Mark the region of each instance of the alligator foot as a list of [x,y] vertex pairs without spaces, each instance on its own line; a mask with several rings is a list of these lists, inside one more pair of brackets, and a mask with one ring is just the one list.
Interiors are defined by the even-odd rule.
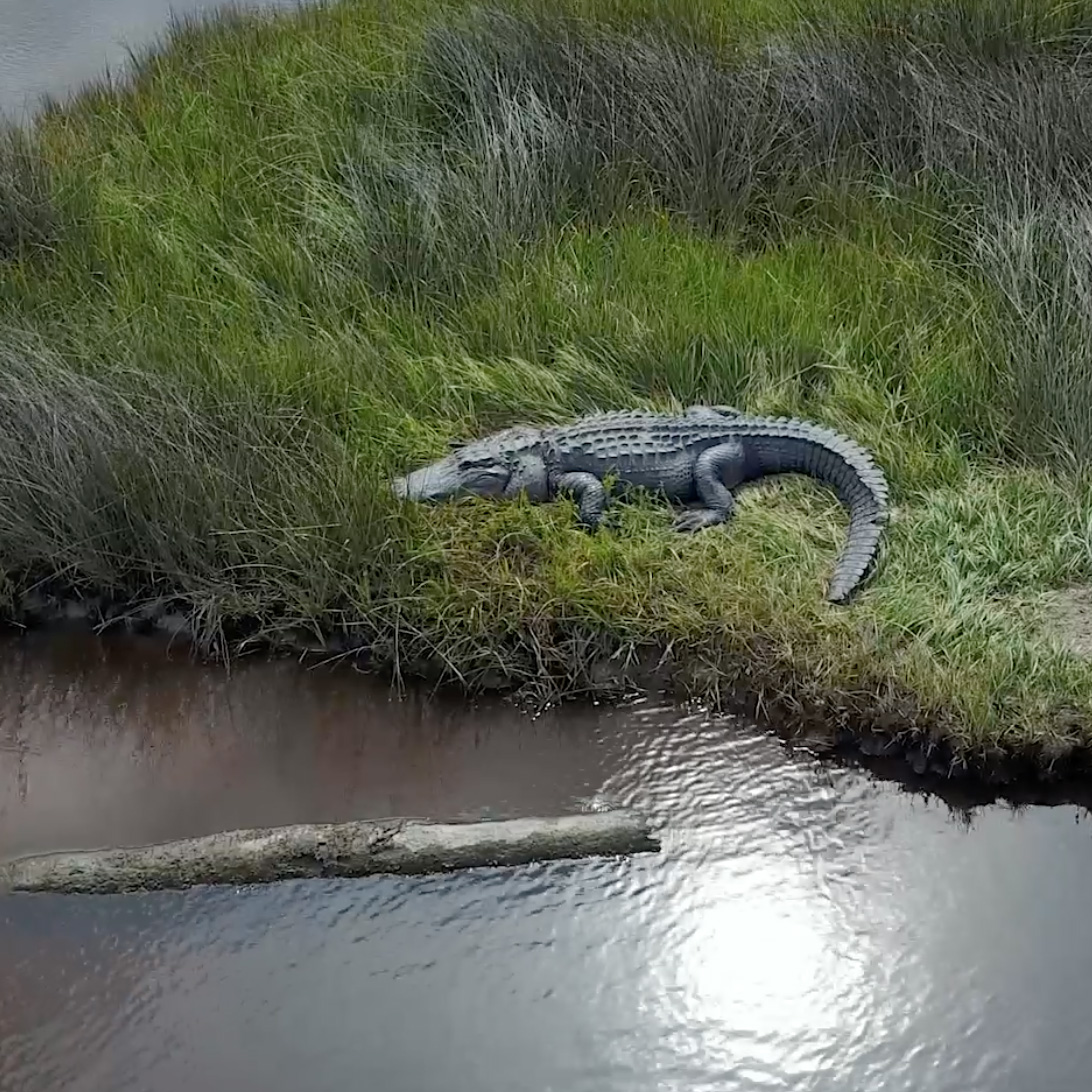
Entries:
[[571,495],[578,502],[579,523],[586,531],[595,532],[601,524],[606,506],[606,490],[601,480],[591,473],[581,472],[570,472],[561,476],[557,484],[557,493]]
[[743,480],[744,454],[739,441],[733,439],[704,450],[695,462],[694,481],[702,506],[694,508],[677,518],[674,525],[676,530],[682,532],[693,532],[723,523],[731,517],[735,509],[735,500],[730,487]]
[[725,509],[703,508],[696,508],[688,511],[677,517],[674,523],[674,530],[685,533],[694,532],[726,522],[731,512]]

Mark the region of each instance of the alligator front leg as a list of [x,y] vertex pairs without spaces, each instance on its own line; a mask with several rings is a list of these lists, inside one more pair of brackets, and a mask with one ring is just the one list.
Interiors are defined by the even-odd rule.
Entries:
[[737,441],[731,441],[705,450],[697,458],[694,469],[695,490],[705,506],[688,511],[677,518],[674,525],[676,530],[683,532],[692,532],[726,522],[735,512],[735,499],[730,488],[743,480],[744,456],[741,444]]
[[606,506],[606,490],[601,480],[590,472],[571,472],[560,475],[556,484],[556,492],[570,495],[578,502],[580,523],[589,531],[595,531],[601,522]]

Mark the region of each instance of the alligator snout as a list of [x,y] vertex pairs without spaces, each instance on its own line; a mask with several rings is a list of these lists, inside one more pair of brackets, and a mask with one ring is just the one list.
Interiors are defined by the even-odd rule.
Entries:
[[434,503],[445,500],[470,489],[470,485],[452,458],[447,458],[398,477],[392,481],[392,489],[397,496],[417,502]]

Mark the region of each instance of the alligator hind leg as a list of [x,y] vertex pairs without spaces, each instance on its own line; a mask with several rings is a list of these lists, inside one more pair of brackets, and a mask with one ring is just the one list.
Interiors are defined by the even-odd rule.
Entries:
[[738,441],[731,441],[708,449],[700,454],[695,463],[694,472],[695,488],[704,506],[687,512],[677,518],[674,525],[675,529],[681,532],[692,532],[726,522],[734,514],[735,500],[730,488],[743,480],[744,456],[742,447]]
[[580,524],[590,531],[596,530],[601,522],[606,506],[606,490],[601,480],[590,472],[569,472],[560,476],[556,484],[556,491],[570,495],[578,502]]

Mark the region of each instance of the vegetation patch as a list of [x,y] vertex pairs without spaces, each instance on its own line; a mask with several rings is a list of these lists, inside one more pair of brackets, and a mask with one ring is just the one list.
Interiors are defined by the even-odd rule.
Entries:
[[57,218],[49,190],[49,172],[38,151],[33,137],[24,130],[0,124],[0,263],[48,249],[54,241],[57,225]]
[[[391,5],[344,1],[279,15],[234,15],[178,24],[122,86],[92,88],[0,149],[0,568],[9,609],[39,614],[43,592],[91,596],[103,623],[181,615],[202,646],[226,655],[257,642],[318,644],[403,677],[423,672],[471,690],[503,682],[554,699],[662,676],[705,696],[743,693],[763,715],[905,745],[950,769],[1007,755],[1053,771],[1092,742],[1092,663],[1050,634],[1051,595],[1092,580],[1092,121],[1092,7],[1012,1],[754,8],[705,0],[507,0],[488,9],[440,0]],[[396,501],[388,477],[443,453],[447,442],[519,422],[558,422],[594,409],[680,406],[724,401],[757,413],[796,414],[839,429],[872,449],[891,481],[895,514],[874,579],[849,608],[830,607],[822,593],[846,524],[831,495],[802,480],[748,490],[730,527],[685,539],[671,533],[669,511],[649,499],[617,509],[595,537],[575,528],[572,506],[469,502],[428,510]]]

